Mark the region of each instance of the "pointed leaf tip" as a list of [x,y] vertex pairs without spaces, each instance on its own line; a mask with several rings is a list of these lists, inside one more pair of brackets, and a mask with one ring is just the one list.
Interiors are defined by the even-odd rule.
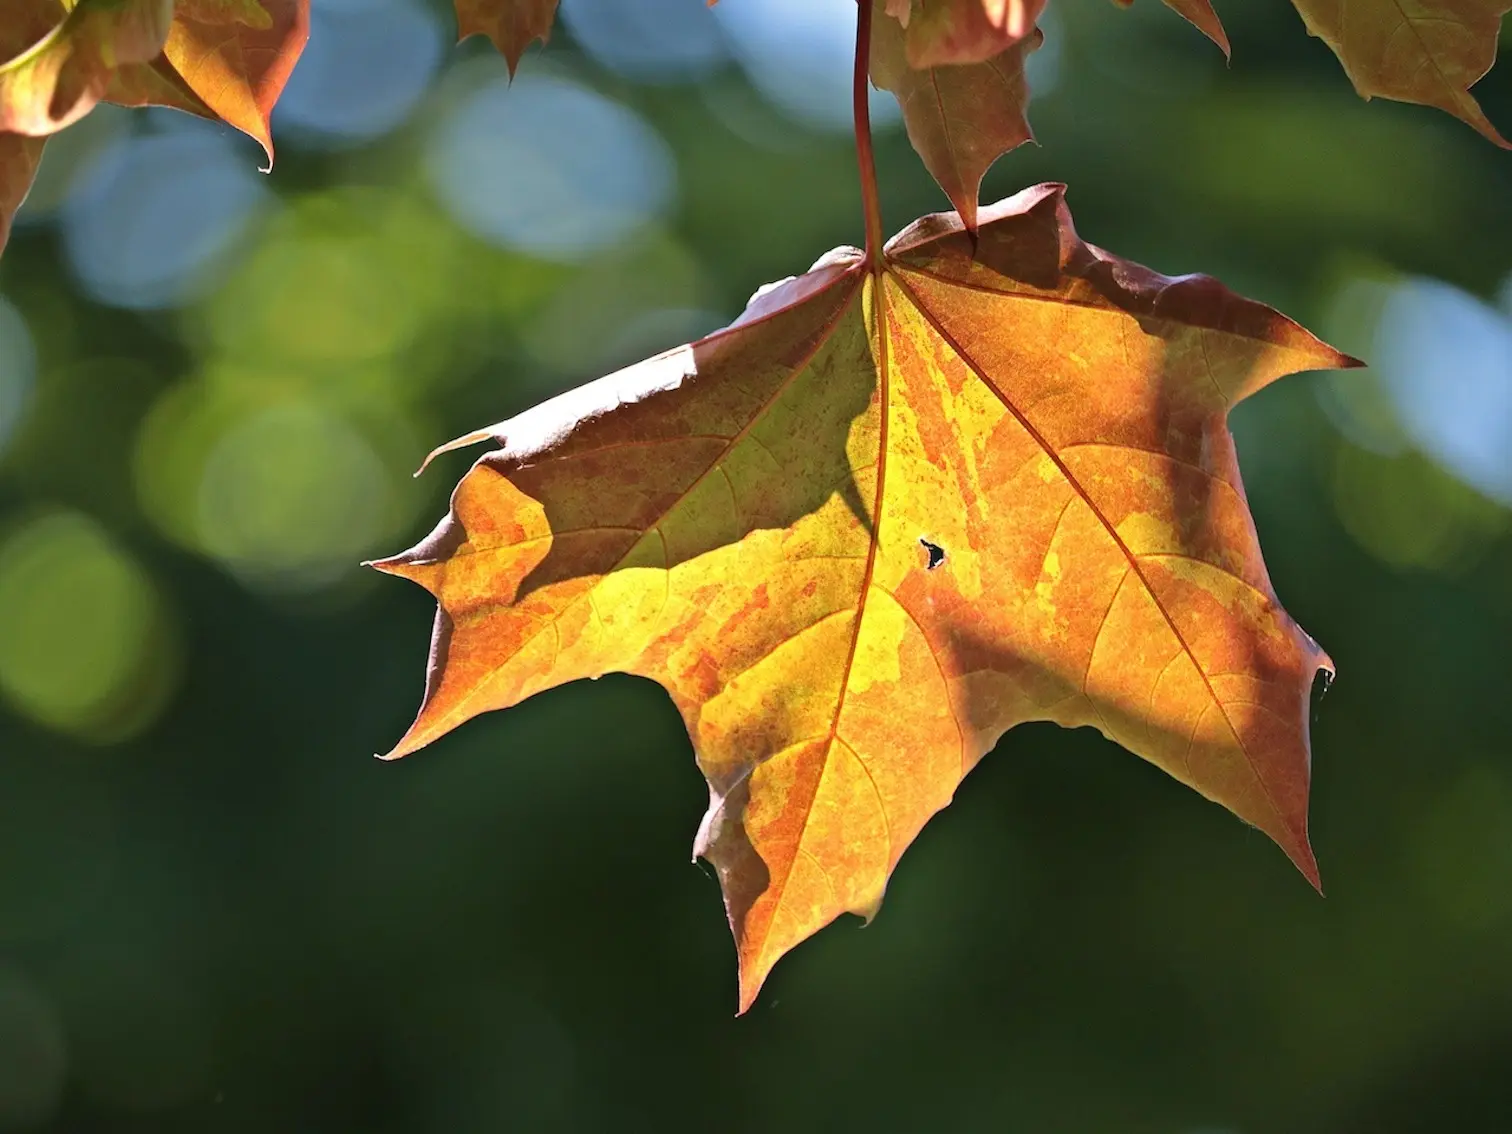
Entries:
[[1025,72],[1026,58],[1043,44],[1043,33],[1037,28],[987,60],[968,64],[944,64],[918,69],[908,63],[905,31],[896,19],[884,18],[884,0],[871,0],[878,6],[871,47],[870,72],[874,86],[893,92],[900,105],[911,144],[954,205],[968,231],[977,229],[978,195],[983,176],[998,158],[1034,137],[1025,114],[1030,95]]
[[1293,0],[1310,33],[1322,39],[1337,56],[1358,93],[1368,101],[1373,95],[1437,108],[1455,116],[1502,149],[1512,146],[1485,114],[1470,90],[1490,69],[1495,58],[1503,15],[1512,7],[1512,0],[1427,0],[1407,6],[1393,0]]
[[1231,47],[1225,28],[1209,0],[1165,0],[1166,5],[1200,31],[1222,51],[1226,64],[1231,62]]
[[160,53],[168,36],[173,10],[173,0],[82,0],[65,11],[52,5],[23,7],[20,17],[7,13],[7,27],[0,34],[8,48],[23,30],[29,39],[42,15],[62,20],[15,56],[0,56],[0,90],[0,132],[42,137],[55,133],[83,117],[104,97],[118,68],[148,62]]
[[512,81],[526,49],[534,42],[549,42],[559,0],[453,0],[458,22],[459,43],[475,35],[485,35],[505,59]]
[[267,161],[259,170],[268,174],[274,166],[275,149],[271,133],[271,115],[309,38],[309,0],[191,0],[178,4],[160,57],[118,70],[105,98],[124,106],[163,106],[226,123],[254,140],[262,147]]
[[1295,849],[1287,849],[1288,856],[1299,871],[1321,897],[1323,893],[1319,868],[1309,840],[1304,837]]

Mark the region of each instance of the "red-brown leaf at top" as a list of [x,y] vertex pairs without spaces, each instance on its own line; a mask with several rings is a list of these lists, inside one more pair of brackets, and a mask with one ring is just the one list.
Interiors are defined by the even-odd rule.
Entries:
[[275,21],[264,5],[264,0],[175,0],[175,17],[218,26],[239,24],[251,29],[267,31],[272,29]]
[[1226,58],[1231,57],[1231,49],[1229,39],[1220,19],[1208,0],[1165,0],[1166,5],[1180,15],[1205,35],[1222,50]]
[[[1168,7],[1180,15],[1205,35],[1222,50],[1226,58],[1231,57],[1231,47],[1225,30],[1217,14],[1211,6],[1209,0],[1163,0]],[[1135,0],[1113,0],[1116,5],[1125,8],[1131,8]]]
[[214,120],[217,116],[167,61],[161,54],[150,63],[132,65],[116,71],[106,92],[105,101],[128,107],[156,106],[180,110],[204,118]]
[[1512,6],[1510,0],[1293,0],[1311,33],[1323,39],[1339,58],[1357,91],[1366,98],[1377,96],[1435,107],[1454,115],[1504,149],[1512,146],[1490,121],[1468,89],[1487,73],[1494,62],[1502,17]]
[[[870,75],[876,87],[894,92],[902,110],[909,139],[929,170],[951,199],[968,230],[975,231],[979,189],[983,176],[998,157],[1033,137],[1025,113],[1030,94],[1024,71],[1026,57],[1044,42],[1038,28],[993,58],[980,63],[914,68],[907,63],[905,31],[896,20],[875,18],[871,40]],[[873,0],[880,14],[886,0]]]
[[127,106],[165,106],[224,121],[256,139],[273,161],[269,116],[308,38],[309,0],[178,0],[82,0],[69,11],[59,0],[16,0],[0,28],[0,252],[4,249],[13,216],[28,193],[41,156],[44,137],[83,116],[102,98]]
[[[1222,50],[1226,58],[1231,57],[1231,48],[1226,31],[1209,0],[1164,0],[1167,6],[1185,19],[1204,34]],[[1113,0],[1119,7],[1128,8],[1133,6],[1134,0]]]
[[82,117],[103,97],[117,67],[151,60],[162,50],[172,17],[173,0],[80,0],[67,12],[58,4],[23,0],[19,6],[25,23],[44,11],[58,22],[44,37],[7,62],[0,63],[0,130],[42,137],[54,133]]
[[1285,373],[1353,363],[1275,312],[1198,275],[1169,279],[1081,241],[1054,185],[1035,188],[985,210],[974,238],[953,214],[924,218],[893,240],[876,266],[855,249],[838,249],[804,276],[761,292],[731,328],[566,394],[471,438],[499,442],[461,480],[446,519],[414,549],[375,566],[424,585],[439,601],[424,705],[390,758],[412,753],[474,716],[575,679],[622,670],[665,685],[684,718],[711,796],[695,849],[717,866],[738,951],[743,1010],[780,956],[844,911],[872,916],[902,852],[1005,730],[1036,719],[1094,727],[1269,834],[1316,884],[1307,831],[1309,690],[1328,657],[1281,609],[1262,560],[1225,417],[1232,406]]
[[884,12],[899,22],[905,30],[905,50],[908,63],[915,68],[928,68],[942,65],[980,63],[994,58],[1032,33],[1046,0],[884,0]]
[[149,64],[120,71],[108,97],[125,105],[162,105],[220,119],[260,142],[271,166],[275,152],[270,130],[270,116],[309,38],[309,0],[180,0],[162,55]]
[[[1377,96],[1439,108],[1457,117],[1504,149],[1512,146],[1487,117],[1468,89],[1487,73],[1494,62],[1502,16],[1512,8],[1512,0],[1349,0],[1293,0],[1310,33],[1324,40],[1340,60],[1357,91],[1367,99]],[[1165,0],[1166,4],[1191,22],[1229,55],[1229,40],[1209,0]],[[1134,0],[1114,0],[1124,8]]]
[[[41,158],[46,138],[0,131],[0,253],[5,249],[14,216],[28,194]],[[6,21],[0,21],[0,61],[12,60],[40,42],[54,30],[62,18],[62,9],[56,0],[26,0],[8,11]]]
[[559,0],[455,0],[460,41],[475,35],[486,35],[505,58],[511,75],[515,73],[525,50],[535,41],[548,42]]

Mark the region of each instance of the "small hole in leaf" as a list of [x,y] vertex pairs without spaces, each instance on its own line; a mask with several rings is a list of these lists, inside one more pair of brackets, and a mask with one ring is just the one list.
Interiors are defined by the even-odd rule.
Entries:
[[940,566],[946,559],[946,553],[943,548],[921,536],[919,542],[926,551],[929,559],[926,564],[926,570],[933,570]]

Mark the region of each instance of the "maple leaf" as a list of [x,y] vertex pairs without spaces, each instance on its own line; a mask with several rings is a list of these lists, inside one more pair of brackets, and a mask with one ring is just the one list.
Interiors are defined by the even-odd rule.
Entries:
[[455,0],[460,42],[474,35],[486,35],[506,60],[511,77],[515,73],[525,50],[535,41],[548,42],[559,0]]
[[921,69],[943,65],[980,63],[994,58],[1031,33],[1045,5],[1045,0],[883,0],[883,10],[905,29],[905,53],[910,66]]
[[263,0],[176,0],[175,11],[176,17],[190,19],[197,22],[221,25],[236,23],[257,30],[268,31],[274,27],[273,17],[263,5]]
[[176,6],[169,0],[82,0],[69,12],[56,0],[22,0],[0,33],[0,80],[0,252],[4,249],[14,214],[25,199],[40,162],[45,136],[79,119],[102,99],[127,106],[163,106],[226,122],[262,144],[271,168],[274,152],[270,131],[270,115],[308,39],[309,0],[180,0]]
[[[1167,6],[1180,15],[1199,30],[1221,49],[1227,59],[1231,56],[1231,45],[1220,19],[1208,0],[1164,0]],[[1125,8],[1132,7],[1134,0],[1113,0],[1116,5]]]
[[1502,16],[1512,8],[1512,0],[1419,0],[1406,4],[1393,0],[1293,0],[1310,33],[1324,40],[1339,58],[1357,91],[1365,98],[1377,96],[1435,107],[1454,115],[1503,148],[1512,147],[1489,120],[1468,89],[1489,71],[1494,61]]
[[1231,46],[1226,32],[1217,14],[1208,0],[1164,0],[1167,6],[1180,15],[1205,35],[1221,49],[1226,58],[1231,57]]
[[[26,198],[40,162],[46,139],[8,132],[0,132],[0,253],[5,249],[14,215]],[[0,24],[0,60],[9,61],[22,54],[48,36],[58,24],[62,10],[55,0],[35,0],[11,10],[6,21]]]
[[[871,40],[870,73],[874,84],[897,95],[911,144],[952,201],[968,230],[975,231],[979,188],[984,175],[998,157],[1033,137],[1024,112],[1030,96],[1024,70],[1026,57],[1043,43],[1043,35],[1037,28],[991,59],[978,63],[914,68],[907,63],[905,30],[896,20],[875,19]],[[879,11],[888,0],[873,0]]]
[[[1367,99],[1378,96],[1442,109],[1466,122],[1491,141],[1504,148],[1512,147],[1489,120],[1468,89],[1489,71],[1494,62],[1502,16],[1512,8],[1512,0],[1419,0],[1407,5],[1394,0],[1293,0],[1310,33],[1324,40],[1340,60],[1358,93]],[[1209,0],[1165,0],[1166,4],[1193,24],[1230,56],[1229,40]],[[1134,0],[1115,0],[1120,6],[1129,7]]]
[[108,92],[111,100],[129,106],[157,105],[167,106],[223,121],[260,142],[271,166],[275,155],[270,126],[271,114],[309,37],[309,0],[180,0],[161,55],[146,65],[121,69]]
[[[82,117],[103,97],[118,66],[147,62],[159,54],[167,38],[173,10],[173,0],[79,0],[55,27],[23,53],[0,65],[0,131],[37,136],[52,134]],[[39,5],[25,0],[22,10],[63,12],[54,4]]]
[[684,718],[712,797],[694,849],[717,866],[739,955],[742,1011],[781,955],[844,911],[872,916],[901,853],[1006,729],[1036,719],[1094,727],[1269,834],[1316,885],[1307,832],[1309,690],[1329,658],[1283,611],[1266,575],[1225,418],[1231,406],[1287,372],[1355,364],[1277,313],[1201,276],[1166,278],[1079,240],[1057,185],[1042,185],[986,209],[974,238],[953,214],[925,217],[892,240],[874,271],[860,250],[837,249],[804,276],[761,291],[731,328],[570,392],[444,449],[491,437],[503,447],[478,459],[455,490],[449,515],[416,548],[374,566],[420,583],[439,600],[427,686],[419,716],[388,758],[411,753],[476,715],[575,679],[621,670],[665,685]]

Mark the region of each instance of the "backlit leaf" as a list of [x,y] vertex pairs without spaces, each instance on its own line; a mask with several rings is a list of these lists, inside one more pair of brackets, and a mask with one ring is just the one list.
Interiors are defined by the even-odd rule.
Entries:
[[1220,48],[1227,58],[1231,53],[1229,40],[1220,19],[1208,0],[1165,0],[1166,5],[1179,14],[1198,29]]
[[1440,108],[1468,123],[1488,139],[1505,148],[1512,147],[1489,120],[1469,90],[1493,65],[1502,16],[1512,7],[1510,0],[1293,0],[1311,33],[1323,39],[1339,58],[1358,92],[1366,98],[1378,96]]
[[884,0],[883,10],[905,27],[905,51],[909,64],[917,69],[949,64],[980,63],[994,58],[1031,33],[1045,4],[1045,0]]
[[1047,184],[986,209],[974,238],[953,214],[924,218],[893,240],[875,272],[857,249],[838,249],[804,276],[762,291],[731,328],[573,391],[463,441],[497,439],[456,488],[450,513],[418,547],[375,566],[424,585],[439,601],[424,705],[390,758],[409,754],[476,715],[575,679],[621,670],[665,685],[683,716],[712,796],[695,848],[718,868],[738,949],[742,1008],[749,1006],[777,958],[844,911],[872,916],[901,853],[1005,730],[1028,720],[1092,726],[1269,834],[1315,884],[1318,877],[1307,835],[1309,690],[1329,658],[1286,614],[1270,587],[1225,420],[1232,405],[1286,373],[1353,363],[1280,315],[1201,276],[1166,278],[1080,241],[1056,185]]
[[[14,215],[27,196],[39,165],[46,139],[0,131],[0,253],[7,243]],[[24,53],[51,33],[63,19],[65,12],[57,0],[22,0],[7,10],[7,20],[0,21],[0,61],[9,61]]]
[[163,49],[172,16],[173,0],[80,0],[52,31],[28,50],[0,66],[0,130],[43,137],[65,127],[86,114],[105,94],[116,68],[153,59]]
[[271,113],[309,38],[309,0],[197,0],[177,11],[161,57],[147,67],[137,68],[120,78],[111,91],[112,99],[128,105],[163,105],[219,118],[261,143],[271,165],[275,153],[270,130]]
[[308,38],[308,0],[183,0],[175,7],[171,0],[83,0],[69,12],[56,0],[21,0],[7,12],[0,39],[0,103],[0,252],[4,247],[13,215],[27,194],[41,156],[42,142],[20,141],[14,135],[44,136],[77,120],[103,99],[127,106],[165,106],[229,123],[258,141],[273,161],[269,116]]
[[0,21],[0,64],[7,64],[39,44],[60,26],[68,14],[60,0],[10,0],[7,7],[5,19]]
[[[1231,54],[1230,43],[1221,21],[1208,0],[1165,0],[1166,5],[1202,32],[1222,50],[1227,59]],[[1132,7],[1134,0],[1113,0],[1114,3],[1123,8]]]
[[105,96],[106,101],[129,107],[160,106],[179,110],[213,120],[217,116],[163,57],[159,57],[150,63],[134,65],[118,69],[113,76]]
[[[979,188],[984,174],[998,157],[1033,137],[1024,113],[1030,96],[1023,68],[1028,55],[1043,43],[1043,34],[1037,29],[995,57],[981,63],[946,65],[916,69],[907,63],[904,30],[895,20],[875,19],[871,47],[870,72],[874,84],[897,95],[911,143],[954,204],[968,230],[975,230]],[[874,0],[879,10],[886,0]]]
[[193,20],[200,23],[216,25],[236,23],[256,30],[269,31],[274,27],[273,18],[260,0],[176,0],[175,9],[176,17]]
[[460,39],[466,39],[474,35],[487,35],[505,58],[512,76],[525,50],[535,41],[545,42],[549,39],[557,7],[557,0],[455,0]]

